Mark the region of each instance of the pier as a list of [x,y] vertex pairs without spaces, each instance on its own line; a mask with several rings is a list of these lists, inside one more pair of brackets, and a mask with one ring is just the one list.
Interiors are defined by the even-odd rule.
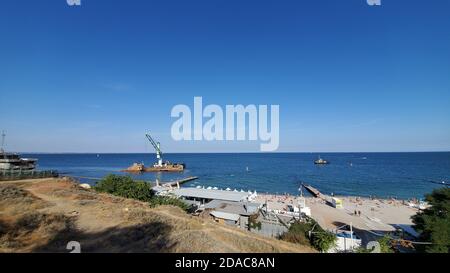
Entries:
[[322,197],[320,191],[310,185],[308,185],[302,184],[303,187],[315,197],[320,198]]
[[[163,186],[172,187],[177,187],[181,185],[190,181],[192,181],[198,179],[198,177],[196,176],[191,176],[193,177],[189,177],[174,181],[167,182],[163,182],[159,183]],[[156,183],[157,187],[159,184],[158,180]]]

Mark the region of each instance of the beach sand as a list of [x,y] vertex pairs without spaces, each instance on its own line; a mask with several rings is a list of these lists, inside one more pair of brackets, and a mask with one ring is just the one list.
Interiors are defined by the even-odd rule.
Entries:
[[[378,238],[377,234],[395,231],[397,225],[412,225],[411,217],[417,213],[418,209],[410,207],[400,200],[375,199],[355,197],[337,197],[343,201],[343,208],[335,208],[327,202],[332,197],[324,195],[322,198],[304,197],[306,205],[311,208],[311,217],[319,223],[324,229],[333,230],[344,225],[348,225],[351,223],[356,234],[362,238],[365,242]],[[285,210],[288,204],[297,205],[301,197],[296,196],[263,194],[259,194],[254,202],[267,203],[268,210]],[[360,211],[360,215],[355,215],[355,211]]]

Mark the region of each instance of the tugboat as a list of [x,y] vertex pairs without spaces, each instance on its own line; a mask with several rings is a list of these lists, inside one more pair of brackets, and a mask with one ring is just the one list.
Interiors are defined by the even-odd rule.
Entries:
[[152,165],[154,166],[149,167],[145,167],[144,163],[135,163],[131,166],[122,171],[127,172],[135,173],[144,172],[180,172],[184,171],[185,167],[186,167],[184,163],[172,163],[168,161],[163,162],[162,156],[162,152],[160,148],[160,143],[153,140],[153,138],[148,134],[145,135],[155,149],[156,151],[157,162]]
[[3,130],[2,135],[2,143],[0,149],[0,171],[14,171],[29,170],[33,170],[37,167],[36,166],[37,159],[25,158],[21,158],[19,154],[5,152],[3,147],[4,145],[5,132]]
[[329,161],[325,160],[320,157],[320,154],[318,158],[318,159],[314,161],[314,164],[320,165],[324,165],[329,164]]

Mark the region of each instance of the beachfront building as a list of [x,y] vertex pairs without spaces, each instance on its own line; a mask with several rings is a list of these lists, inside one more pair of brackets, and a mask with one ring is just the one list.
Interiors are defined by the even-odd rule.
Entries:
[[[180,199],[196,208],[196,214],[212,218],[217,222],[246,229],[249,229],[249,220],[251,216],[255,216],[261,224],[260,228],[256,229],[252,229],[252,232],[271,237],[275,237],[287,231],[285,224],[281,223],[280,219],[284,217],[274,215],[272,220],[268,219],[268,212],[264,213],[263,208],[265,204],[254,201],[257,196],[257,192],[232,190],[222,190],[210,187],[209,188],[197,187],[175,188],[158,186],[153,188],[159,195],[172,196]],[[288,221],[293,216],[284,215],[289,217]],[[298,215],[300,211],[299,210],[294,214]]]
[[238,226],[242,228],[248,228],[249,216],[259,213],[259,210],[262,206],[262,204],[250,202],[237,202],[218,200],[214,200],[203,206],[202,207],[203,210],[208,211],[215,221]]
[[227,190],[214,189],[200,188],[190,188],[175,188],[168,190],[166,190],[165,194],[173,195],[183,200],[187,200],[196,203],[199,207],[208,203],[214,200],[226,201],[231,202],[251,202],[256,196],[256,192],[235,191]]
[[348,252],[352,252],[360,247],[361,247],[362,241],[354,232],[346,231],[340,231],[335,234],[337,238],[335,247],[328,251],[330,253]]

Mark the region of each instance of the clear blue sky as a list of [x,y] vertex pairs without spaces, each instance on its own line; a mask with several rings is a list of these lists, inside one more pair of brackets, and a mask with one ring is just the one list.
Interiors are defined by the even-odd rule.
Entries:
[[143,134],[150,130],[168,152],[187,152],[258,151],[259,142],[174,142],[170,136],[171,119],[170,110],[176,104],[193,104],[193,96],[203,96],[204,104],[280,104],[280,151],[421,151],[450,150],[450,0],[383,0],[380,7],[369,7],[364,0],[182,0],[178,1],[166,0],[82,0],[81,7],[69,7],[64,0],[2,0],[0,7],[0,129],[7,130],[7,150],[26,152],[145,152],[151,149]]

